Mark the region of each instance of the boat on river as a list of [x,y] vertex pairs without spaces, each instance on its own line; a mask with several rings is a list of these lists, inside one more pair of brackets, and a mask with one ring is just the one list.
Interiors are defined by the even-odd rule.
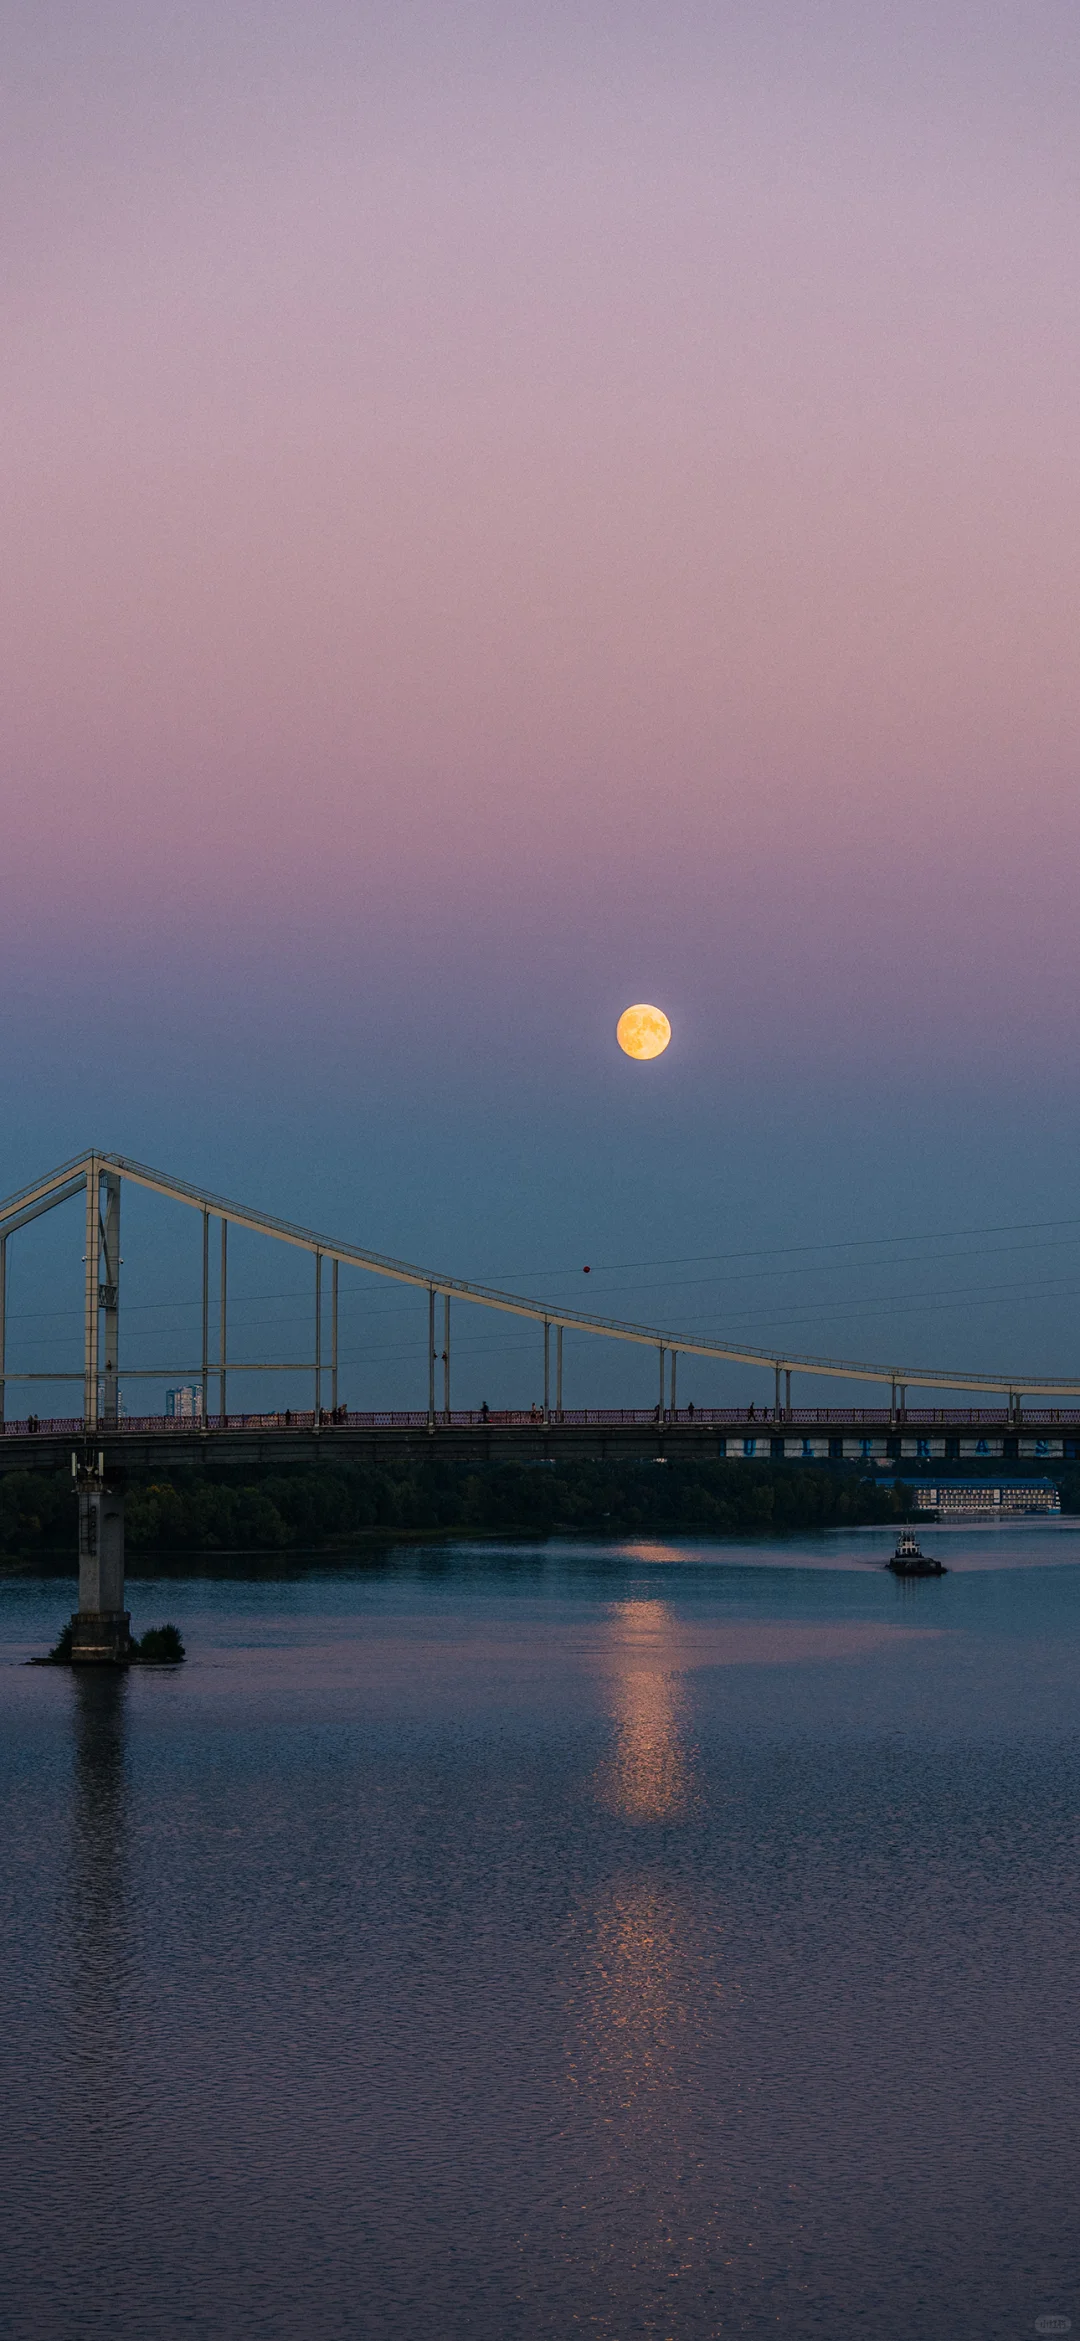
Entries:
[[932,1556],[924,1555],[913,1531],[904,1529],[899,1534],[896,1548],[886,1566],[896,1575],[904,1577],[939,1577],[947,1572],[946,1565]]

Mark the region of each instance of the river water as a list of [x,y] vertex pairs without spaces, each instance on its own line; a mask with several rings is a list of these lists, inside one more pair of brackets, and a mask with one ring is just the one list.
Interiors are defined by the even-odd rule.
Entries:
[[0,1986],[0,2335],[63,2341],[529,2341],[876,2336],[878,2341],[992,2341],[1080,2311],[1080,1884],[1080,1529],[1038,1524],[930,1531],[949,1577],[905,1587],[883,1571],[884,1531],[770,1542],[395,1547],[339,1568],[129,1583],[135,1628],[175,1617],[190,1651],[182,1670],[113,1679],[26,1667],[72,1606],[65,1581],[9,1580],[0,1587],[4,1949]]

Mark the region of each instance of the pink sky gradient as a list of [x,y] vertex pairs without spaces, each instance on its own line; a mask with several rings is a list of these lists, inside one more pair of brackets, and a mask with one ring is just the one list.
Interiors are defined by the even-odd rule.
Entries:
[[738,1061],[776,1106],[793,1063],[830,1081],[883,1050],[880,1010],[903,996],[892,1067],[1056,1066],[1080,971],[1074,873],[1080,838],[1080,524],[1077,23],[1061,6],[851,5],[398,11],[312,6],[144,8],[96,0],[9,12],[2,179],[9,229],[3,300],[0,964],[24,1042],[91,983],[139,1064],[142,1009],[227,999],[251,1050],[282,1049],[287,1080],[313,1077],[303,1037],[312,987],[355,1049],[378,999],[381,1046],[405,1089],[439,1079],[445,1045],[431,1001],[443,988],[484,1005],[490,1050],[505,1079],[569,1028],[575,1081],[591,1084],[627,998],[661,998],[697,1093]]
[[7,532],[2,735],[10,861],[37,868],[44,817],[54,885],[113,849],[102,811],[122,827],[133,873],[150,883],[163,860],[231,902],[242,870],[254,896],[303,870],[318,920],[378,861],[394,891],[470,873],[482,889],[522,862],[557,889],[585,852],[691,882],[704,849],[748,874],[839,852],[855,870],[929,821],[950,854],[973,823],[1075,825],[1080,468],[1074,413],[1080,354],[1076,177],[1018,121],[965,121],[850,89],[725,79],[719,58],[699,82],[673,36],[664,73],[629,49],[614,92],[595,74],[529,90],[491,78],[440,93],[419,49],[321,111],[310,89],[237,119],[218,88],[177,97],[163,156],[132,130],[135,93],[92,83],[82,111],[132,140],[50,184],[54,155],[23,165],[15,210],[31,229],[8,277],[4,467]]

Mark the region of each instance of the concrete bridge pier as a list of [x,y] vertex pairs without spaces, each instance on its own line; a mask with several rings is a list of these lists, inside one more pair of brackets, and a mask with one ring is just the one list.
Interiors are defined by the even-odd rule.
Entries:
[[124,1512],[123,1473],[106,1473],[104,1456],[100,1453],[93,1463],[72,1461],[78,1499],[79,1581],[78,1611],[72,1622],[72,1662],[79,1663],[126,1664],[131,1650],[130,1617],[124,1606]]

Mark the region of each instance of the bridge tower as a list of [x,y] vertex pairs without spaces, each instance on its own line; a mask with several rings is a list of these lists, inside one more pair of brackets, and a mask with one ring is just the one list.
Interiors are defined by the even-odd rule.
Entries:
[[131,1651],[130,1617],[124,1606],[124,1502],[122,1473],[106,1473],[103,1453],[92,1460],[72,1458],[78,1501],[79,1597],[77,1612],[72,1622],[72,1660],[77,1663],[126,1663]]
[[102,1182],[102,1206],[99,1216],[101,1250],[99,1268],[99,1298],[104,1320],[104,1356],[102,1420],[105,1425],[117,1427],[119,1415],[118,1348],[119,1338],[120,1204],[121,1180],[115,1172],[106,1170]]
[[[91,1156],[86,1173],[85,1316],[84,1341],[84,1425],[90,1432],[101,1422],[116,1428],[119,1411],[118,1370],[121,1176]],[[102,1313],[104,1317],[104,1375],[100,1337]]]

